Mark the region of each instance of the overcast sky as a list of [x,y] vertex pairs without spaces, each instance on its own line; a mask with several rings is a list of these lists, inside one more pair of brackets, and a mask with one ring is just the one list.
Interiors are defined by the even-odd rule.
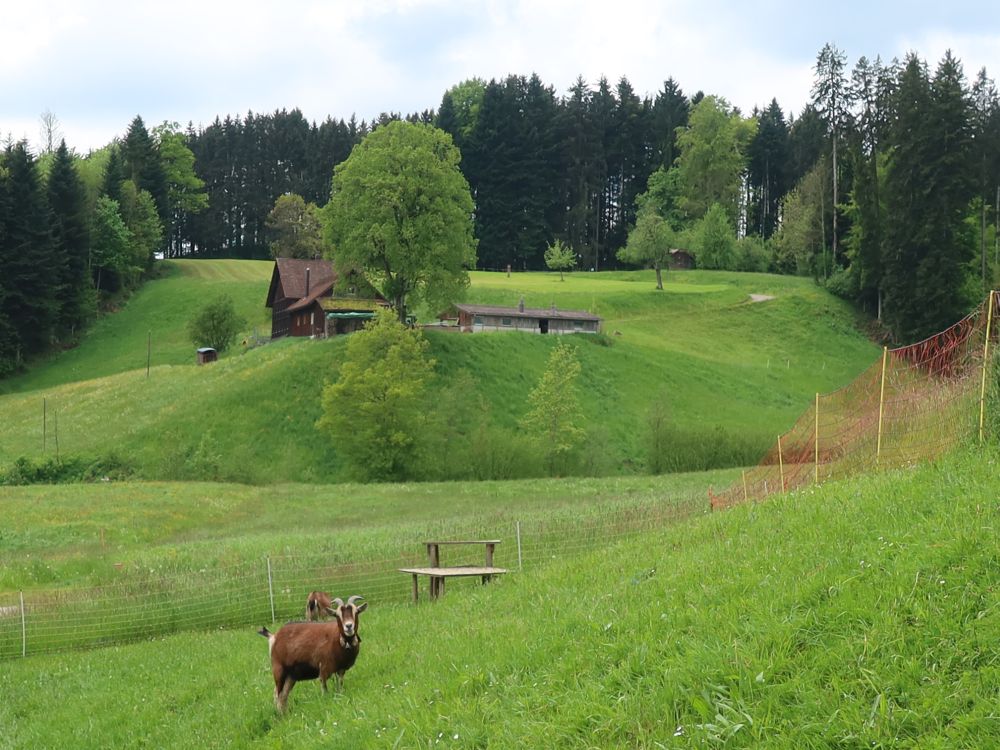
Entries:
[[796,112],[808,101],[815,55],[828,40],[847,52],[850,66],[861,55],[888,59],[914,50],[933,65],[949,47],[963,62],[968,79],[985,65],[993,78],[1000,78],[1000,5],[996,2],[809,2],[801,0],[598,0],[353,0],[178,0],[157,3],[125,0],[0,0],[0,134],[39,143],[39,115],[47,110],[55,114],[68,144],[82,154],[123,134],[132,118],[139,113],[150,127],[165,120],[206,126],[218,115],[300,108],[311,121],[334,117],[370,119],[383,111],[411,112],[438,107],[443,91],[460,80],[536,72],[562,95],[580,74],[591,84],[603,75],[614,83],[624,74],[639,94],[654,94],[671,75],[689,95],[699,90],[723,96],[746,111],[775,97],[786,111]]

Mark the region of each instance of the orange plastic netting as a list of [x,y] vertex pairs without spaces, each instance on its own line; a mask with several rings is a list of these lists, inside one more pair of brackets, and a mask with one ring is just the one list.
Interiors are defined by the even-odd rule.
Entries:
[[815,402],[777,442],[756,467],[746,471],[738,482],[719,494],[709,493],[713,510],[809,485],[878,469],[896,467],[938,456],[968,439],[982,439],[990,368],[996,346],[1000,296],[992,291],[986,301],[969,315],[946,330],[917,343],[883,352],[883,356],[847,386],[828,394],[817,394]]

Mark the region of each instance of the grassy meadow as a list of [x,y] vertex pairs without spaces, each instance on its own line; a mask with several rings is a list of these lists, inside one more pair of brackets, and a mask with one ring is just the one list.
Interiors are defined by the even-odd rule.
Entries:
[[[487,586],[451,591],[438,604],[413,606],[372,600],[361,626],[364,642],[358,663],[345,679],[345,693],[323,696],[314,681],[295,686],[286,717],[275,715],[266,646],[251,627],[177,634],[131,645],[7,660],[0,671],[0,746],[275,748],[314,746],[393,748],[627,747],[632,748],[985,748],[1000,745],[1000,724],[995,709],[1000,692],[1000,640],[997,453],[978,449],[915,468],[841,482],[687,521],[531,566]],[[164,517],[149,526],[167,531]],[[46,527],[38,516],[28,527]]]
[[[333,445],[313,428],[320,414],[319,395],[324,383],[334,380],[346,341],[286,340],[260,347],[239,346],[211,367],[196,367],[183,327],[200,302],[220,290],[231,294],[252,328],[267,336],[267,310],[263,307],[272,263],[248,261],[169,261],[162,277],[142,288],[119,313],[103,319],[76,348],[0,385],[0,471],[22,456],[36,461],[54,457],[56,421],[60,456],[126,468],[125,474],[144,479],[257,483],[342,481],[348,478]],[[674,450],[690,470],[752,463],[812,400],[813,393],[841,387],[877,357],[877,349],[862,336],[851,308],[803,278],[697,271],[668,274],[665,291],[655,291],[653,272],[557,274],[473,272],[469,301],[515,305],[522,295],[528,305],[589,309],[605,317],[605,336],[573,338],[583,369],[579,389],[589,431],[579,470],[598,475],[622,475],[645,471],[645,419],[653,400],[665,401],[674,431]],[[466,336],[430,331],[428,335],[439,375],[434,401],[446,401],[461,371],[468,374],[494,425],[513,430],[527,409],[527,396],[543,371],[552,337],[504,335]],[[152,370],[145,378],[146,331],[153,331]],[[773,295],[776,299],[754,304],[748,300],[751,293]],[[49,416],[43,454],[42,400]]]

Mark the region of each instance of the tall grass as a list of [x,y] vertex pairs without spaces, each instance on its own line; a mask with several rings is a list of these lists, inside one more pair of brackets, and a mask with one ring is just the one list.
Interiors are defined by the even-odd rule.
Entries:
[[189,633],[123,647],[9,660],[0,671],[0,720],[5,744],[14,747],[101,747],[178,746],[272,748],[324,744],[355,747],[430,747],[924,748],[995,747],[1000,741],[995,709],[1000,680],[994,645],[1000,637],[1000,611],[995,605],[998,574],[996,453],[977,450],[929,465],[840,482],[639,534],[503,577],[490,586],[451,590],[438,604],[414,607],[373,598],[361,625],[363,650],[342,695],[325,695],[313,684],[298,685],[291,695],[289,715],[279,719],[274,712],[266,646],[250,627],[228,632]]

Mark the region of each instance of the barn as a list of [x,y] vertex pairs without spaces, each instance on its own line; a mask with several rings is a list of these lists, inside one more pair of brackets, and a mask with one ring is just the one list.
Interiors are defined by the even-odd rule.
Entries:
[[558,310],[554,304],[549,308],[526,308],[522,298],[517,307],[508,307],[484,305],[460,304],[455,305],[459,315],[458,324],[463,332],[502,331],[516,331],[545,334],[598,333],[602,318],[584,311],[568,310]]
[[339,279],[331,261],[322,259],[302,259],[278,258],[275,262],[265,307],[272,309],[272,339],[288,336],[324,336],[349,333],[362,327],[379,307],[385,307],[389,304],[360,279],[354,279],[347,290],[333,293]]

